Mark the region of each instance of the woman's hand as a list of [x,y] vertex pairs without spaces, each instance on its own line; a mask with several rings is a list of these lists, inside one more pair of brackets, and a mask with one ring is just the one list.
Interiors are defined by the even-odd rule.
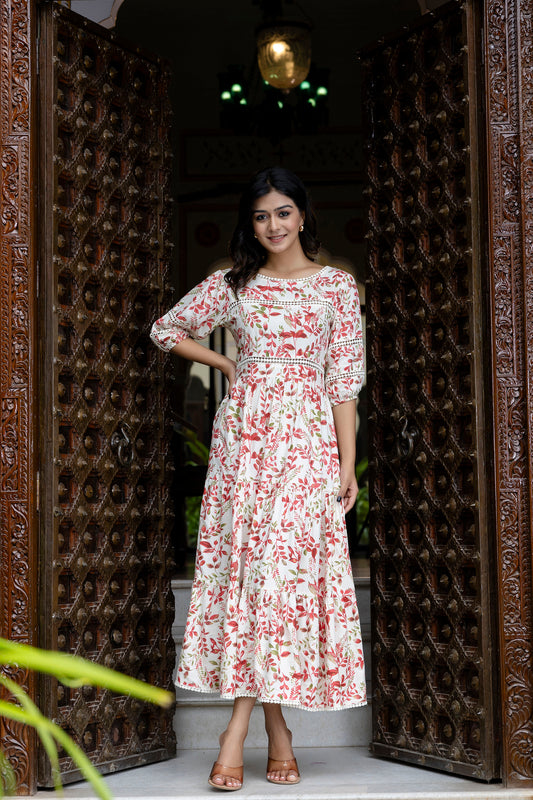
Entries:
[[236,370],[236,363],[231,359],[224,357],[224,361],[220,368],[223,373],[227,379],[229,384],[228,392],[231,393],[233,386],[235,382]]
[[341,464],[340,473],[341,485],[339,495],[337,499],[338,502],[342,502],[345,515],[353,506],[354,506],[358,491],[358,486],[354,468],[344,469]]
[[219,369],[225,375],[229,382],[229,392],[231,392],[235,381],[236,363],[227,357],[209,348],[190,338],[186,338],[172,348],[171,352],[181,357]]

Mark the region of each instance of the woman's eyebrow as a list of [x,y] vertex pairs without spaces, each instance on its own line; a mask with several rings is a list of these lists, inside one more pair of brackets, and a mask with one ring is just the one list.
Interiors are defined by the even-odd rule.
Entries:
[[[275,208],[274,211],[279,211],[285,208],[290,208],[294,207],[290,204],[285,204],[285,205]],[[256,209],[252,212],[255,213],[267,213],[266,210],[262,209]]]

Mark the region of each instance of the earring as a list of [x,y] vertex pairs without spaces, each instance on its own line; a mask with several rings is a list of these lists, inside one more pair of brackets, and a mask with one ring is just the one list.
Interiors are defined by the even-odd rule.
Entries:
[[303,232],[304,229],[304,225],[302,223],[299,227],[299,231],[302,232]]
[[254,238],[258,239],[256,238],[258,238],[256,234],[254,234]]

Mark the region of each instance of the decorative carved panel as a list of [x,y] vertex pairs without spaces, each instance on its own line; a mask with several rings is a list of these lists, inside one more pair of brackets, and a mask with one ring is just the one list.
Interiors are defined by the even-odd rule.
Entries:
[[[175,655],[172,637],[173,605],[169,530],[173,515],[169,494],[171,425],[164,388],[168,361],[150,344],[150,324],[172,303],[167,282],[169,265],[169,135],[168,70],[159,60],[117,44],[112,35],[56,5],[42,10],[41,68],[43,86],[41,180],[43,185],[41,279],[43,356],[41,381],[43,397],[42,433],[43,477],[41,618],[46,621],[40,637],[47,647],[77,654],[160,686],[171,687]],[[103,772],[167,758],[175,752],[171,714],[130,698],[87,687],[75,689],[47,679],[42,686],[48,713],[59,721]],[[77,780],[80,775],[64,753],[61,762],[64,780]],[[39,782],[50,786],[50,767],[43,757]]]
[[[35,497],[35,486],[37,447],[35,439],[35,350],[34,346],[36,285],[34,271],[33,233],[34,229],[32,176],[33,114],[34,48],[35,34],[32,7],[22,0],[11,0],[0,4],[0,435],[0,635],[17,641],[35,644],[36,620],[36,561],[37,551]],[[0,718],[0,738],[3,749],[15,770],[20,792],[31,792],[35,786],[35,764],[31,757],[35,742],[31,731],[22,725]],[[20,683],[34,696],[35,678],[16,668],[5,669],[7,675]]]
[[479,20],[474,19],[471,4],[453,4],[365,54],[366,100],[369,111],[370,253],[367,311],[371,366],[369,372],[372,491],[371,501],[373,620],[373,752],[486,780],[499,776],[498,728],[493,708],[498,691],[493,656],[497,612],[492,569],[494,540],[493,499],[490,477],[490,409],[485,396],[490,380],[486,365],[487,340],[482,307],[488,272],[479,241],[480,218],[479,179],[483,172],[483,152],[479,149],[476,74]]
[[493,336],[492,349],[492,386],[495,410],[494,434],[496,446],[497,513],[498,547],[497,565],[500,582],[500,662],[502,691],[503,767],[509,783],[519,785],[533,781],[533,576],[532,569],[533,403],[533,212],[531,207],[533,171],[533,11],[531,3],[523,0],[485,2],[486,34],[485,56],[489,169],[488,191],[490,202],[489,230],[491,271],[490,294]]

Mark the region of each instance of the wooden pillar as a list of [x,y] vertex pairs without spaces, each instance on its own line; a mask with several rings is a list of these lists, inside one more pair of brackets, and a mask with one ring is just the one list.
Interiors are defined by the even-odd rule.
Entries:
[[533,6],[530,0],[485,0],[485,53],[488,147],[489,241],[492,347],[496,495],[497,501],[498,576],[500,604],[500,648],[503,746],[503,777],[510,786],[533,781],[533,608],[532,563],[533,417],[533,209],[531,203],[533,192]]
[[[37,548],[36,476],[37,450],[36,433],[37,411],[35,378],[37,357],[35,336],[37,289],[34,249],[35,212],[34,181],[35,94],[34,89],[35,48],[34,7],[32,0],[1,0],[0,5],[0,576],[0,635],[17,641],[35,644],[37,627]],[[0,718],[0,742],[16,772],[20,793],[35,791],[35,745],[32,732],[21,725]],[[7,673],[34,694],[34,677],[16,669],[9,669]]]

